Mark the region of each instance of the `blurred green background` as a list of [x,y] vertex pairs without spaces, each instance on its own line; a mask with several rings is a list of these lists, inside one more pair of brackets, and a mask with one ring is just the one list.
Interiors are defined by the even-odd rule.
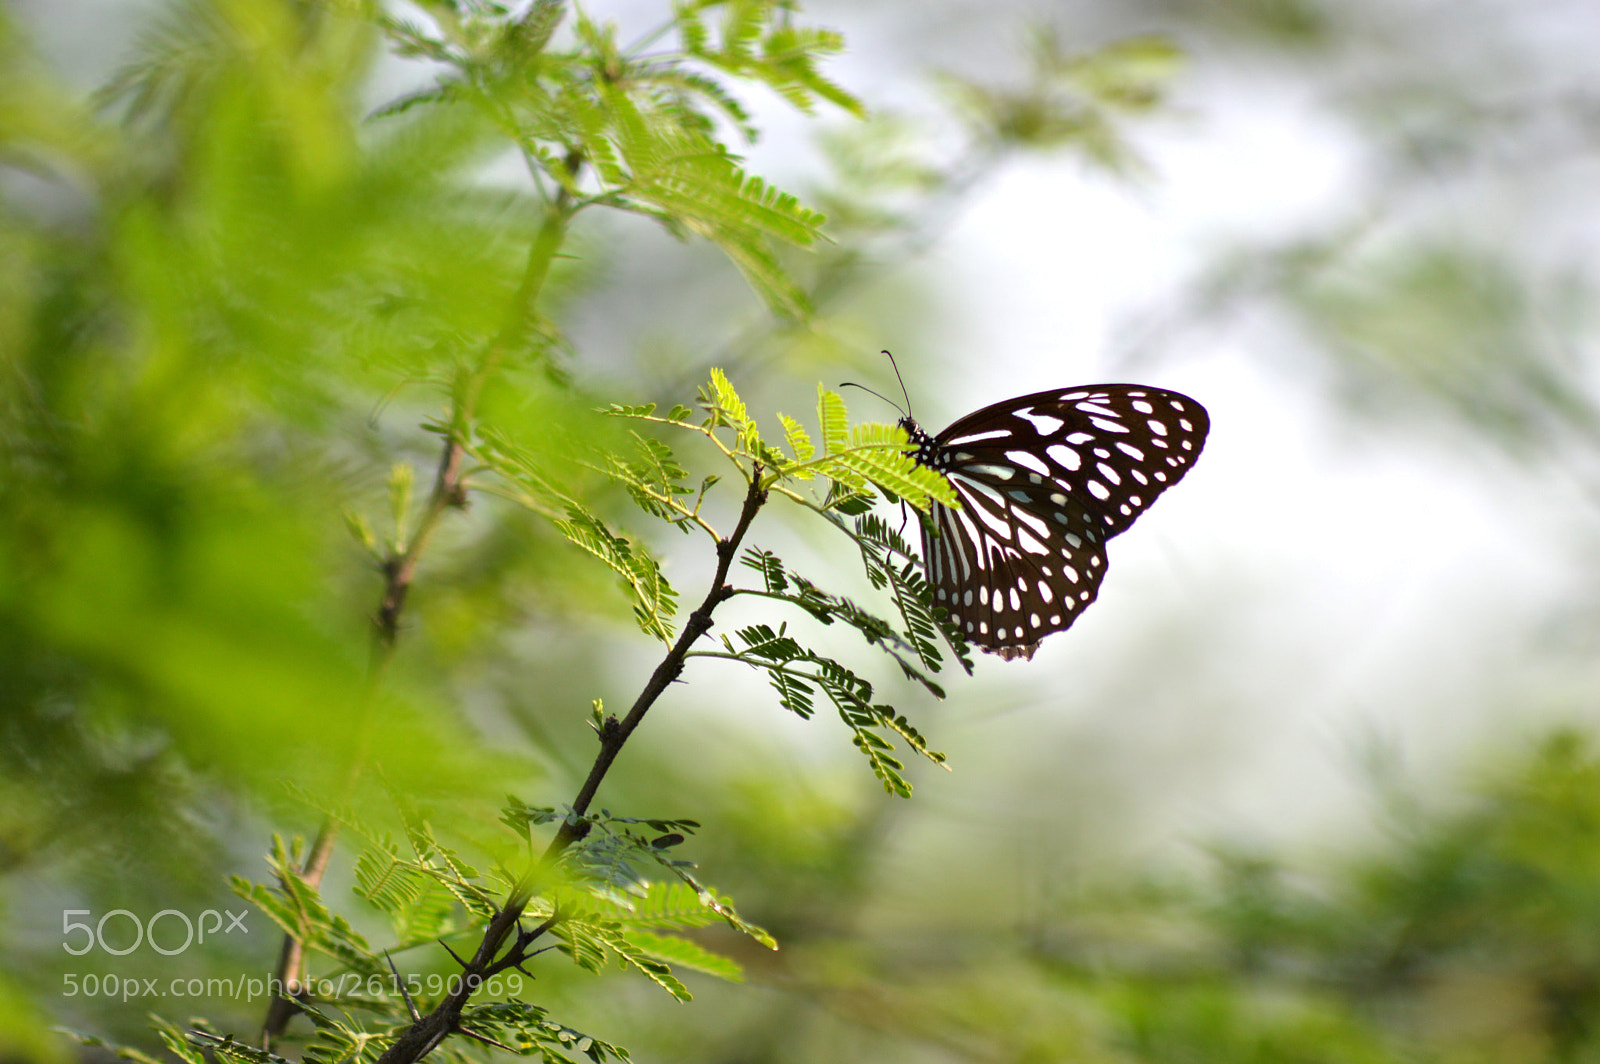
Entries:
[[[836,242],[790,264],[817,292],[815,321],[777,326],[719,252],[618,215],[578,225],[541,308],[560,337],[555,360],[508,365],[484,398],[484,417],[531,442],[584,430],[596,402],[688,401],[711,364],[725,367],[762,422],[809,409],[817,379],[897,389],[875,352],[896,351],[919,419],[931,429],[987,402],[1058,384],[1134,378],[1188,392],[1211,409],[1214,432],[1196,472],[1115,545],[1101,602],[1026,666],[987,659],[940,704],[909,688],[893,695],[953,767],[913,766],[914,800],[888,798],[833,723],[787,719],[760,681],[698,661],[629,747],[600,801],[617,813],[700,819],[688,857],[783,944],[774,955],[713,928],[702,939],[746,965],[743,985],[687,975],[697,1001],[682,1007],[635,976],[593,977],[548,954],[529,998],[647,1061],[1600,1061],[1600,722],[1594,272],[1600,178],[1600,12],[1587,2],[959,2],[808,5],[850,46],[827,72],[864,99],[873,118],[796,115],[763,89],[741,92],[765,136],[740,150],[752,169],[827,212]],[[14,3],[0,17],[0,1057],[57,1061],[73,1054],[52,1023],[148,1044],[146,1012],[253,1033],[265,1002],[67,996],[65,978],[265,974],[279,946],[263,919],[175,956],[65,952],[62,912],[241,910],[226,875],[260,878],[271,833],[311,835],[364,730],[385,770],[356,797],[381,816],[388,787],[412,796],[462,841],[489,837],[504,793],[559,804],[588,766],[590,699],[625,707],[659,654],[628,622],[626,598],[540,519],[485,493],[444,524],[417,577],[396,656],[368,701],[368,625],[382,582],[345,515],[389,535],[392,465],[406,463],[424,492],[456,359],[499,329],[539,207],[493,131],[438,116],[384,125],[366,115],[433,76],[332,6],[271,1]],[[813,528],[774,520],[753,538],[849,583],[855,562]],[[642,523],[683,595],[698,598],[710,559]],[[1052,109],[1061,57],[1152,34],[1164,38],[1067,69],[1079,106]],[[640,0],[588,8],[636,37],[668,13]],[[349,864],[341,851],[324,892],[361,924]],[[856,392],[856,415],[889,417]]]

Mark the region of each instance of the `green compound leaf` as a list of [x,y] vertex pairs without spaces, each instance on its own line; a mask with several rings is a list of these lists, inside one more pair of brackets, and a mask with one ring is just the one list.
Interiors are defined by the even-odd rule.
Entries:
[[[815,447],[803,426],[793,419],[780,413],[779,418],[785,432],[785,439],[790,451],[793,455],[795,464],[802,465],[812,461],[815,456]],[[796,471],[796,475],[801,479],[810,480],[816,475],[815,470],[804,469]]]
[[506,1001],[472,1005],[462,1011],[461,1022],[466,1029],[509,1045],[525,1056],[539,1056],[545,1064],[574,1064],[571,1054],[582,1054],[594,1064],[605,1064],[609,1061],[628,1062],[628,1050],[548,1019],[547,1010],[514,998]]
[[554,524],[570,542],[598,558],[620,576],[635,597],[635,617],[642,630],[664,642],[671,642],[673,629],[669,622],[676,612],[677,594],[662,574],[659,563],[640,545],[612,532],[598,516],[574,503],[568,507],[566,520],[556,520]]

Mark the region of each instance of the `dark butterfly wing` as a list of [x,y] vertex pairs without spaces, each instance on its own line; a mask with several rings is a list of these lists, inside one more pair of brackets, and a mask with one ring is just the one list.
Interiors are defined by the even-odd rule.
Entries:
[[[923,548],[937,605],[944,605],[970,642],[1008,658],[1031,655],[1044,635],[1067,628],[1095,597],[1105,570],[1105,555],[1095,516],[1063,492],[1048,492],[1043,500],[1026,485],[1002,490],[962,474],[952,473],[949,477],[963,505],[957,510],[937,505],[931,518],[932,530],[923,529]],[[1056,514],[1060,528],[1055,535],[1039,513]]]
[[937,604],[945,606],[971,642],[1006,658],[1030,657],[1044,636],[1067,628],[1095,597],[1106,569],[1104,541],[1127,529],[1154,498],[1184,475],[1200,453],[1210,424],[1203,407],[1184,395],[1140,385],[1099,385],[1035,393],[991,405],[958,420],[932,439],[911,423],[920,461],[946,474],[962,502],[960,511],[938,506],[923,531],[924,555]]

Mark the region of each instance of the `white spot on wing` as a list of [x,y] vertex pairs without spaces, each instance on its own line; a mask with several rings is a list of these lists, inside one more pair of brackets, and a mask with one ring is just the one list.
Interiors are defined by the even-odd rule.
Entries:
[[1017,411],[1016,415],[1032,424],[1039,433],[1047,436],[1052,434],[1065,424],[1061,419],[1037,411],[1029,407],[1029,410]]
[[1025,451],[1013,450],[1005,452],[1008,459],[1017,464],[1041,474],[1048,474],[1050,471],[1047,465],[1038,457]]
[[1081,456],[1075,451],[1068,447],[1060,444],[1056,444],[1046,448],[1046,454],[1063,468],[1072,471],[1078,470],[1082,462]]
[[999,429],[973,433],[968,433],[953,437],[944,443],[948,446],[960,445],[1002,438],[1010,434],[1007,430]]
[[[1011,512],[1014,518],[1041,537],[1048,537],[1048,525],[1035,514],[1024,510],[1018,509]],[[1025,529],[1019,528],[1019,535]]]

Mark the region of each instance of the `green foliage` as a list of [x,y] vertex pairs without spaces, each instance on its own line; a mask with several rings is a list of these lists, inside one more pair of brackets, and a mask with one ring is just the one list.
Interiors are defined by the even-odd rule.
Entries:
[[[723,636],[727,656],[766,671],[782,705],[803,718],[812,716],[814,691],[821,690],[853,733],[853,741],[889,793],[909,798],[912,788],[900,772],[905,766],[892,755],[893,745],[882,733],[888,731],[897,734],[916,752],[936,764],[943,764],[945,756],[928,748],[924,739],[904,716],[896,716],[891,705],[873,703],[873,685],[834,659],[808,649],[786,634],[786,626],[775,631],[767,625],[757,625],[736,631],[739,644]],[[869,641],[894,634],[882,622],[856,611],[847,600],[810,596],[819,617],[847,616],[858,631],[870,632]],[[919,680],[938,697],[943,691],[900,658],[896,658],[908,675]]]
[[1572,273],[1528,281],[1490,249],[1434,244],[1336,265],[1324,262],[1309,276],[1298,275],[1309,263],[1283,262],[1285,293],[1291,306],[1338,357],[1349,396],[1364,409],[1422,401],[1524,454],[1546,449],[1569,437],[1589,443],[1600,426],[1600,411],[1587,397],[1582,365],[1574,360],[1563,336],[1587,313],[1586,281]]
[[[237,791],[277,814],[278,776],[293,776],[344,829],[362,921],[306,876],[304,850],[274,839],[269,881],[236,889],[309,947],[313,975],[394,976],[387,963],[450,964],[435,936],[464,952],[529,872],[529,910],[580,967],[622,967],[685,999],[697,973],[738,980],[743,968],[697,932],[721,923],[773,945],[683,854],[717,868],[697,823],[512,801],[475,819],[450,800],[527,784],[532,765],[498,757],[499,725],[448,708],[479,694],[439,649],[454,630],[475,678],[524,665],[500,653],[502,622],[628,607],[663,645],[689,630],[660,540],[720,552],[740,488],[830,522],[893,608],[743,541],[727,589],[764,613],[696,647],[680,679],[693,687],[729,657],[761,672],[792,713],[833,707],[889,792],[909,792],[896,743],[937,761],[871,669],[882,659],[935,695],[946,648],[970,671],[967,645],[932,604],[914,552],[874,503],[952,501],[893,426],[851,426],[841,397],[821,389],[815,426],[780,414],[770,439],[727,375],[715,371],[698,407],[614,406],[603,422],[566,374],[561,299],[583,279],[570,226],[581,211],[612,206],[718,244],[771,308],[793,319],[851,286],[854,271],[923,248],[957,196],[1007,153],[1062,147],[1113,173],[1140,170],[1125,121],[1161,106],[1177,55],[1165,41],[1138,38],[1077,55],[1043,36],[1017,86],[948,81],[966,127],[937,118],[931,134],[891,115],[836,139],[847,180],[813,209],[749,173],[724,140],[756,134],[743,86],[773,88],[799,108],[860,106],[818,71],[842,43],[779,2],[680,3],[656,34],[633,43],[562,1],[425,0],[398,13],[364,1],[194,0],[174,7],[92,109],[51,81],[0,12],[0,156],[29,176],[0,190],[0,720],[0,865],[32,871],[75,858],[74,887],[114,878],[120,898],[180,866],[202,879],[219,852],[203,814]],[[764,778],[759,802],[703,818],[725,849],[785,849],[781,891],[737,887],[743,908],[784,938],[775,1005],[706,1056],[783,1058],[800,1008],[809,1026],[842,1017],[879,1058],[919,1052],[1000,1060],[1367,1061],[1589,1060],[1596,1057],[1600,773],[1590,744],[1565,734],[1442,811],[1396,800],[1382,846],[1310,871],[1259,855],[1222,854],[1216,890],[1075,892],[1089,857],[1076,853],[1015,922],[1000,873],[978,860],[982,902],[946,925],[867,895],[903,803],[784,794]],[[1338,268],[1336,247],[1294,245],[1273,265],[1302,275],[1294,306],[1343,356],[1358,400],[1411,392],[1512,443],[1592,442],[1594,413],[1563,336],[1582,315],[1582,279],[1558,276],[1549,300],[1479,249],[1436,246]],[[544,1005],[475,999],[433,1056],[463,1064],[489,1039],[548,1062],[627,1060],[625,1050],[553,1021]],[[400,995],[367,991],[309,1003],[292,1036],[307,1064],[371,1062],[411,1020]],[[0,1056],[65,1060],[25,996],[60,1007],[18,934],[14,972],[0,979]],[[202,1020],[152,1024],[170,1059],[281,1064],[246,1017],[229,1036]],[[434,87],[364,115],[378,34],[440,75]],[[363,663],[376,582],[418,562],[395,659]],[[371,796],[340,791],[360,761],[407,796],[390,833],[357,816]],[[1237,8],[1266,27],[1317,37],[1326,21],[1313,6],[1260,0]],[[996,842],[1050,859],[1032,795]],[[484,183],[481,167],[511,147],[536,177],[531,194]],[[516,672],[552,716],[573,698],[552,673]],[[813,645],[813,624],[861,637],[868,661]],[[80,1042],[143,1064],[162,1054],[91,1035]],[[1438,138],[1405,138],[1435,189]],[[452,597],[477,626],[464,639],[439,603]],[[603,748],[619,726],[596,702],[592,724]],[[706,453],[736,475],[690,477]],[[566,831],[574,840],[552,864],[537,855]],[[582,580],[591,571],[624,589],[610,598]],[[548,762],[567,775],[571,753],[557,739]],[[529,957],[552,1001],[566,988]],[[785,839],[757,812],[783,806]]]
[[[112,1053],[117,1059],[130,1061],[136,1064],[162,1064],[161,1058],[134,1047],[120,1045],[91,1034],[66,1028],[58,1028],[58,1030],[83,1046],[104,1049]],[[203,1059],[185,1045],[183,1051],[172,1050],[186,1064],[202,1064]],[[179,1045],[184,1044],[180,1038]]]
[[[644,543],[614,531],[602,517],[584,504],[573,490],[575,473],[587,467],[626,487],[636,503],[650,515],[682,524],[692,522],[698,507],[688,508],[682,499],[693,492],[679,482],[685,474],[665,445],[637,434],[633,436],[636,458],[591,446],[587,460],[555,455],[547,448],[536,452],[504,433],[486,430],[472,452],[492,471],[509,482],[519,503],[551,519],[551,524],[570,543],[593,556],[619,576],[632,595],[635,619],[643,631],[665,642],[671,641],[678,594],[662,574],[660,563]],[[702,497],[709,483],[701,486]]]
[[281,837],[275,836],[268,862],[277,880],[276,889],[235,877],[232,883],[234,893],[250,902],[287,934],[298,937],[307,948],[334,959],[346,970],[365,976],[382,975],[385,970],[380,959],[345,918],[329,910],[317,890],[302,874],[303,855],[291,852]]
[[684,43],[680,51],[650,52],[619,46],[614,25],[597,23],[580,10],[573,17],[574,48],[553,47],[553,32],[565,5],[539,2],[518,18],[494,8],[429,7],[432,30],[387,15],[378,18],[402,54],[431,58],[451,70],[434,89],[394,104],[391,113],[428,103],[468,104],[486,115],[521,151],[535,172],[582,206],[599,204],[647,215],[678,235],[696,234],[716,242],[775,311],[802,316],[809,302],[777,262],[774,244],[812,245],[824,218],[741,168],[738,159],[716,137],[719,115],[753,136],[747,112],[716,74],[766,83],[804,111],[819,97],[858,113],[860,105],[816,70],[817,59],[841,49],[837,34],[793,25],[786,5],[770,0],[745,0],[730,6],[721,41],[714,44],[699,12],[714,5],[680,3],[671,22],[649,35],[649,41],[676,30]]
[[516,1000],[474,1005],[463,1012],[464,1027],[474,1032],[510,1046],[521,1055],[538,1055],[545,1064],[572,1064],[572,1054],[582,1054],[595,1064],[630,1060],[627,1050],[547,1019],[545,1009]]
[[996,147],[1045,148],[1074,147],[1098,165],[1117,174],[1137,173],[1145,166],[1122,132],[1122,120],[1127,116],[1147,113],[1163,105],[1166,86],[1184,55],[1169,38],[1150,36],[1127,38],[1090,52],[1068,53],[1054,33],[1044,29],[1035,34],[1029,84],[1020,90],[994,88],[956,77],[944,79],[951,98],[980,136],[993,138]]
[[779,418],[785,433],[785,441],[794,457],[796,468],[795,474],[799,479],[808,480],[817,474],[807,466],[815,456],[815,448],[802,425],[786,415],[779,414]]
[[[825,592],[810,580],[785,567],[775,554],[753,547],[744,556],[743,563],[762,575],[765,596],[797,606],[825,625],[841,621],[858,632],[868,644],[879,647],[899,664],[906,677],[922,684],[936,697],[943,698],[943,691],[916,666],[936,672],[942,667],[942,657],[936,645],[926,635],[897,631],[892,624],[861,607],[850,599]],[[925,598],[915,605],[916,623],[931,617],[931,608]]]
[[878,588],[889,587],[906,627],[901,633],[916,652],[924,668],[937,672],[941,667],[942,656],[935,640],[940,637],[948,644],[957,660],[970,676],[973,670],[969,645],[960,626],[951,622],[945,607],[933,605],[933,597],[922,570],[921,559],[911,551],[909,544],[879,515],[867,515],[855,520],[854,529],[865,570],[872,585]]
[[[493,626],[544,604],[539,594],[576,585],[580,610],[605,612],[582,572],[617,576],[642,630],[669,647],[707,629],[684,621],[653,536],[676,528],[729,566],[739,553],[711,520],[743,488],[748,509],[780,497],[855,543],[873,587],[890,592],[896,620],[808,579],[760,547],[741,555],[760,582],[712,588],[700,624],[732,593],[856,634],[937,697],[943,637],[970,671],[961,636],[942,624],[907,546],[867,511],[882,497],[921,509],[956,501],[943,477],[916,464],[898,426],[851,424],[841,396],[820,387],[814,429],[780,413],[781,436],[768,439],[727,375],[714,369],[697,407],[600,406],[571,383],[561,301],[586,277],[573,252],[573,220],[589,209],[618,208],[716,243],[778,316],[803,319],[814,299],[783,252],[822,246],[824,216],[746,169],[724,140],[756,134],[740,86],[773,90],[807,114],[825,101],[859,116],[861,105],[819,70],[842,38],[802,23],[785,0],[678,3],[660,30],[631,45],[572,4],[426,0],[401,15],[368,0],[183,0],[165,13],[98,97],[98,117],[43,75],[0,13],[0,153],[49,185],[60,215],[7,201],[0,220],[0,700],[9,731],[0,753],[0,853],[8,869],[70,845],[118,875],[162,862],[203,870],[213,850],[193,813],[238,790],[279,811],[283,779],[354,853],[353,888],[366,920],[346,918],[305,846],[274,836],[264,883],[235,878],[232,889],[306,949],[308,977],[359,977],[360,986],[301,1002],[302,1061],[327,1064],[375,1059],[412,1019],[396,961],[435,940],[469,943],[518,899],[581,967],[617,963],[687,1000],[686,971],[737,981],[742,967],[686,933],[720,922],[770,949],[778,945],[680,855],[698,823],[510,801],[491,841],[461,808],[531,769],[454,710],[464,672],[451,670],[448,600],[478,625],[462,658],[500,643]],[[896,744],[943,763],[863,668],[812,647],[778,621],[684,648],[763,670],[788,710],[809,716],[819,695],[833,706],[887,791],[910,794]],[[627,1060],[626,1051],[552,1021],[543,1007],[512,1000],[469,1003],[461,1028],[549,1062]],[[153,1027],[178,1060],[274,1064],[286,1059],[199,1020]],[[438,77],[426,90],[366,111],[382,40]],[[0,1051],[42,1043],[37,1021],[0,999]],[[484,183],[482,168],[511,148],[534,176],[526,192]],[[687,442],[738,474],[693,479]],[[530,961],[533,932],[521,925],[500,970]],[[620,728],[595,702],[594,726],[605,751]],[[85,1037],[126,1059],[152,1064],[153,1054]],[[467,1041],[454,1036],[433,1052],[461,1063]]]
[[[677,6],[677,23],[685,52],[725,72],[766,82],[796,108],[810,114],[818,96],[860,117],[865,111],[859,100],[821,74],[815,63],[818,57],[843,51],[843,36],[829,30],[793,26],[787,6],[774,0],[680,0]],[[700,12],[719,7],[725,8],[720,45],[714,44]],[[753,139],[754,129],[747,127]]]
[[398,847],[391,841],[385,838],[378,846],[365,850],[359,855],[355,867],[355,893],[391,917],[399,950],[448,935],[457,930],[456,913],[457,893],[410,861],[400,859]]
[[[621,967],[639,972],[680,1001],[692,1000],[691,993],[673,973],[674,965],[735,982],[743,980],[743,969],[734,961],[681,936],[658,933],[701,927],[719,920],[773,950],[778,946],[770,934],[740,917],[728,899],[693,879],[684,861],[660,862],[676,876],[674,881],[634,879],[618,890],[619,851],[636,848],[631,841],[616,846],[614,833],[608,829],[607,841],[578,858],[592,882],[605,884],[605,889],[594,889],[583,895],[558,894],[554,904],[555,932],[565,951],[578,966],[597,972],[613,957]],[[621,821],[599,820],[607,828]]]
[[557,520],[554,525],[573,543],[596,557],[620,575],[635,596],[635,614],[641,629],[665,642],[670,642],[673,632],[668,622],[675,612],[677,593],[661,574],[659,563],[643,550],[636,549],[627,539],[610,531],[599,517],[574,505],[565,520]]
[[[760,485],[822,513],[851,501],[871,502],[874,485],[924,511],[935,501],[948,505],[958,505],[953,489],[939,473],[917,464],[911,456],[915,449],[901,427],[868,423],[852,427],[844,402],[838,394],[819,385],[817,411],[824,451],[819,456],[808,432],[793,418],[778,414],[793,457],[786,455],[782,446],[763,439],[759,427],[725,373],[713,367],[710,382],[700,390],[699,404],[708,415],[696,425],[688,421],[689,409],[677,406],[667,418],[654,415],[654,407],[611,407],[612,415],[681,428],[692,428],[709,438],[749,481],[757,464],[762,468]],[[820,477],[829,479],[831,492],[825,500],[802,495],[792,483]],[[732,429],[732,441],[725,441],[716,434],[722,428]]]
[[[919,564],[903,542],[890,538],[882,522],[848,526],[838,516],[873,500],[873,488],[923,509],[935,502],[956,505],[953,490],[943,477],[912,460],[912,447],[902,427],[879,425],[851,426],[842,397],[819,386],[818,415],[823,452],[819,456],[809,434],[792,418],[780,417],[793,458],[763,439],[758,426],[727,376],[715,368],[699,400],[708,415],[696,426],[679,416],[658,419],[651,408],[612,408],[612,414],[697,431],[712,441],[746,479],[759,478],[760,487],[781,493],[827,518],[841,533],[855,539],[874,585],[892,585],[904,631],[844,596],[828,593],[814,582],[791,571],[774,553],[756,548],[744,553],[743,564],[761,575],[761,587],[734,591],[790,603],[826,626],[840,621],[894,661],[904,675],[941,699],[945,691],[929,674],[940,670],[943,659],[936,640],[942,630],[969,671],[965,641],[936,618],[929,591],[916,572]],[[889,793],[908,797],[911,790],[888,734],[896,735],[919,755],[942,765],[943,755],[931,750],[913,724],[886,704],[875,702],[873,685],[839,660],[805,646],[786,629],[759,624],[722,637],[722,653],[695,651],[691,656],[721,656],[764,670],[783,707],[805,718],[814,712],[814,695],[820,690],[850,729],[855,744]],[[819,475],[831,483],[824,498],[802,494],[797,486]],[[896,547],[903,560],[891,565],[887,553]],[[731,430],[731,441],[717,435],[721,429]]]
[[[313,1024],[314,1034],[305,1047],[301,1058],[307,1064],[340,1064],[357,1059],[370,1058],[381,1048],[381,1041],[389,1032],[335,1019],[322,1009],[312,1008],[306,1010],[305,1014]],[[357,1007],[371,1008],[376,1005],[381,1011],[383,1006],[377,1002],[352,999],[349,1003]],[[270,1064],[270,1062],[252,1062],[252,1064]],[[195,1037],[195,1032],[190,1032],[191,1039]]]
[[[694,863],[671,855],[675,847],[700,827],[696,821],[614,817],[604,811],[584,821],[591,829],[582,842],[570,849],[564,860],[586,892],[575,907],[565,898],[551,905],[564,925],[570,916],[582,924],[581,913],[596,913],[604,917],[608,935],[620,928],[642,931],[670,930],[701,926],[717,919],[768,948],[777,949],[777,943],[769,933],[740,916],[731,901],[693,876]],[[732,962],[717,962],[701,957],[697,966],[728,971]],[[650,828],[654,837],[647,837],[636,829],[641,825]]]

